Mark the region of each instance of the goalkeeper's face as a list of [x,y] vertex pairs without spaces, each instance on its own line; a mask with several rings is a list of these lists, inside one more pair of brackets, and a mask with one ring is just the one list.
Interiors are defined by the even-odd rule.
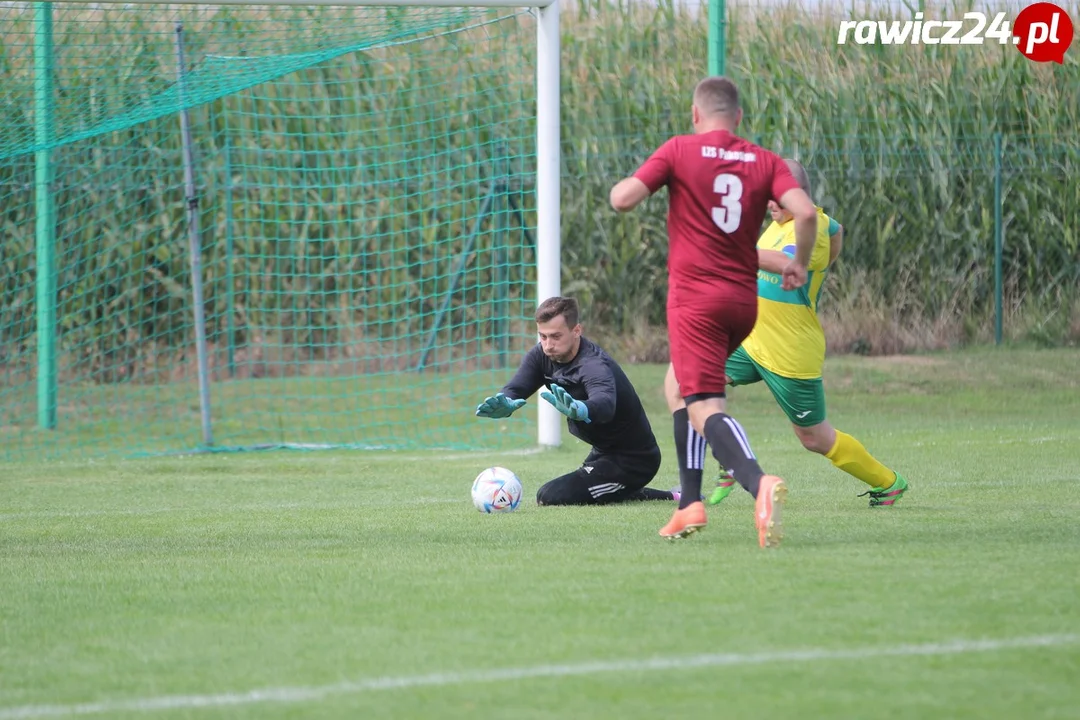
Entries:
[[573,328],[569,327],[564,316],[560,315],[546,322],[537,323],[537,330],[544,353],[555,362],[562,364],[572,361],[576,356],[580,347],[581,327],[580,323],[576,324]]

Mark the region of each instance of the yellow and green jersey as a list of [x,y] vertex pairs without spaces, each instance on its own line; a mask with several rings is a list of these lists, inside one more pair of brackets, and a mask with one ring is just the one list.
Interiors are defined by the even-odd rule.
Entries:
[[[825,337],[816,313],[817,305],[829,264],[830,238],[840,227],[819,208],[816,242],[808,268],[808,281],[801,289],[783,291],[781,274],[758,270],[758,315],[755,327],[741,345],[755,362],[777,375],[795,379],[821,378],[825,352]],[[774,222],[764,231],[757,244],[757,248],[782,252],[790,257],[795,255],[795,222],[789,221],[783,224]]]

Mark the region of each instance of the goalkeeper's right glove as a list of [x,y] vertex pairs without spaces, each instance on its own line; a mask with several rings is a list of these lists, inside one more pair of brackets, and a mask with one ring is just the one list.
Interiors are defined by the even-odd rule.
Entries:
[[526,400],[522,399],[510,399],[500,392],[494,396],[486,398],[483,402],[478,405],[475,414],[476,416],[492,418],[496,419],[508,417],[515,411],[526,404]]

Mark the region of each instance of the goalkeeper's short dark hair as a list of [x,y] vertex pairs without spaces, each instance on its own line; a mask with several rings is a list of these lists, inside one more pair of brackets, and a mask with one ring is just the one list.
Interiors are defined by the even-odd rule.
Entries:
[[579,323],[579,307],[575,298],[556,296],[543,301],[536,310],[535,319],[538,324],[548,322],[561,315],[565,318],[568,327],[572,328]]

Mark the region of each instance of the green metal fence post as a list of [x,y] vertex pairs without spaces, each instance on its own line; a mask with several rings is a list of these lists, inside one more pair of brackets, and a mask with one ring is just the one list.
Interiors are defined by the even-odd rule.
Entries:
[[53,97],[54,48],[53,43],[52,2],[37,2],[35,8],[34,61],[36,169],[35,190],[36,240],[36,287],[38,424],[41,429],[55,429],[57,420],[56,293],[55,260],[56,220],[53,182],[54,174],[51,145],[55,136]]
[[1000,345],[1002,341],[1003,309],[1003,277],[1003,240],[1002,201],[1002,135],[998,131],[994,136],[994,282],[995,304],[995,344]]
[[725,0],[709,0],[708,11],[708,72],[710,76],[724,75],[725,71],[726,39]]

